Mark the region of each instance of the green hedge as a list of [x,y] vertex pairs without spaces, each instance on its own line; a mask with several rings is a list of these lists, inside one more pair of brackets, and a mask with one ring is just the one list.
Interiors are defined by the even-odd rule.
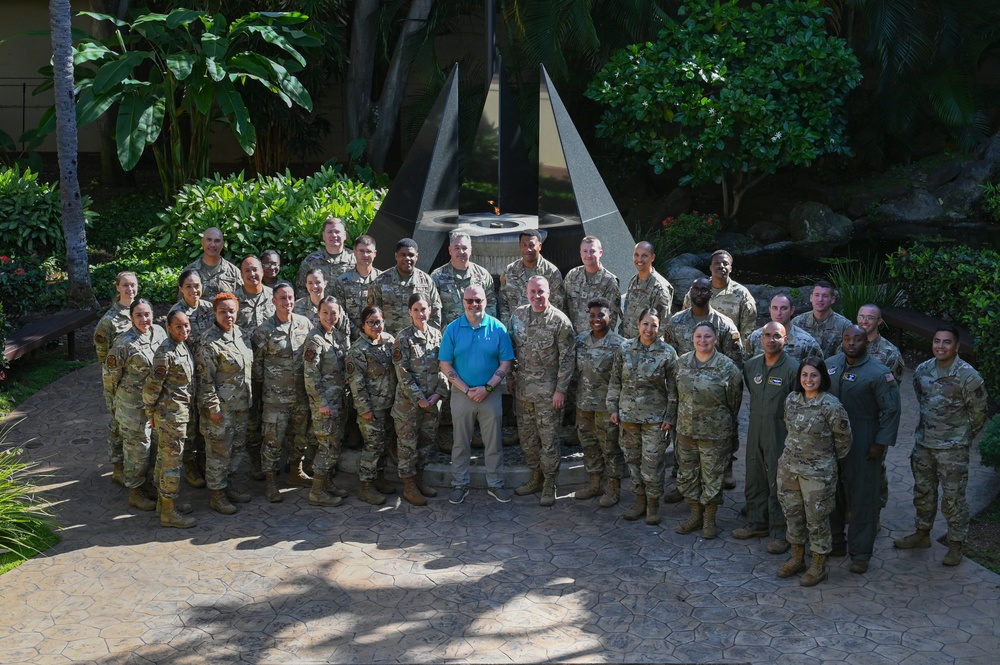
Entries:
[[[56,255],[61,260],[65,253],[62,226],[62,215],[60,197],[57,185],[38,181],[38,174],[28,169],[21,171],[20,166],[0,167],[0,254],[25,257],[33,255],[43,259]],[[83,197],[84,215],[88,225],[92,225],[97,215],[89,210],[90,198]]]

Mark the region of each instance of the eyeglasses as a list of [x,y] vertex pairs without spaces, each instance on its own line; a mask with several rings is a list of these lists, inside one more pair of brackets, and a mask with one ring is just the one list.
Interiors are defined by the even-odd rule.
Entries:
[[470,304],[480,304],[484,302],[484,300],[483,299],[475,298],[464,298],[464,302]]
[[375,320],[370,319],[366,321],[365,320],[364,324],[370,327],[375,328],[381,327],[384,325],[384,321],[375,319]]

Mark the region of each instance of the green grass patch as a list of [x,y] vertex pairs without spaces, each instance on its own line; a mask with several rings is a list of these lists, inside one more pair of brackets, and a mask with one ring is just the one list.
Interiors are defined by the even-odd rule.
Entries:
[[38,351],[34,355],[14,361],[6,371],[7,378],[0,391],[0,419],[4,418],[20,404],[40,390],[60,378],[90,364],[93,360],[79,361],[70,361],[66,359],[66,348],[61,346],[56,348]]
[[967,557],[995,573],[1000,574],[1000,493],[988,506],[971,520],[965,553]]
[[0,576],[38,554],[57,544],[62,539],[47,524],[37,520],[32,520],[22,525],[22,542],[18,545],[11,545],[6,552],[0,554]]

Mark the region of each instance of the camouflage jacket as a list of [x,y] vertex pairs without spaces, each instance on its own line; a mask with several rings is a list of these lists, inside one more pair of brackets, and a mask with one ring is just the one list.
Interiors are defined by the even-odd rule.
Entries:
[[[715,310],[728,317],[735,323],[743,339],[746,340],[754,331],[756,327],[757,313],[756,301],[747,288],[735,281],[731,280],[725,288],[718,289],[713,286],[710,304]],[[683,308],[688,310],[691,306],[690,288],[683,301]]]
[[326,295],[332,295],[333,285],[341,274],[353,269],[356,265],[356,259],[352,250],[347,248],[337,254],[329,254],[324,247],[310,254],[303,260],[298,271],[295,283],[296,292],[306,292],[306,274],[314,268],[318,268],[322,270],[327,285],[326,290]]
[[888,367],[899,380],[905,366],[903,362],[902,356],[898,348],[884,337],[879,335],[874,342],[869,342],[868,349],[868,353]]
[[787,431],[784,450],[778,462],[779,467],[795,474],[828,478],[835,481],[837,477],[837,460],[846,456],[852,447],[852,432],[847,412],[838,399],[829,393],[822,393],[812,399],[805,398],[804,393],[792,392],[786,397],[784,418]]
[[[790,323],[790,329],[786,331],[786,340],[784,348],[785,353],[799,362],[811,355],[825,359],[826,355],[812,336],[799,327]],[[763,326],[753,332],[745,342],[744,356],[747,360],[764,352],[761,340],[763,330]]]
[[825,357],[829,357],[835,355],[841,351],[843,330],[852,324],[849,320],[836,312],[832,312],[830,317],[821,322],[816,320],[811,310],[793,318],[791,323],[801,328],[811,335],[819,345]]
[[411,324],[408,307],[408,299],[415,293],[420,293],[427,297],[432,312],[427,324],[440,329],[442,303],[436,287],[430,275],[415,267],[409,277],[403,277],[394,267],[378,275],[369,294],[369,304],[377,305],[382,309],[385,322],[385,332],[394,335]]
[[195,381],[195,371],[194,360],[186,344],[177,342],[168,336],[154,352],[152,370],[147,377],[142,397],[147,416],[153,420],[182,424],[189,422],[194,401]]
[[661,325],[667,321],[672,310],[674,290],[671,283],[653,269],[650,276],[646,280],[641,280],[638,275],[632,277],[626,291],[621,333],[626,338],[638,338],[638,321],[640,313],[647,308],[654,307],[658,309],[660,315]]
[[509,332],[516,356],[516,386],[515,397],[520,400],[538,402],[550,402],[555,391],[567,393],[572,379],[575,363],[575,336],[569,318],[551,304],[545,311],[536,314],[529,305],[523,305],[514,311]]
[[188,316],[190,324],[190,333],[187,342],[192,352],[196,352],[201,340],[201,336],[215,325],[216,320],[212,303],[206,300],[199,300],[194,307],[189,306],[186,302],[180,301],[172,306],[169,312],[180,311]]
[[587,274],[585,266],[579,266],[570,270],[563,283],[565,295],[565,312],[570,319],[577,335],[589,331],[589,313],[588,302],[597,297],[605,297],[611,304],[611,319],[610,330],[617,330],[620,317],[621,294],[617,277],[603,266],[593,275]]
[[987,396],[982,377],[970,364],[957,357],[944,371],[938,369],[935,358],[922,362],[914,372],[913,383],[919,406],[919,420],[914,436],[916,444],[932,449],[950,449],[967,447],[983,427],[987,417]]
[[209,302],[218,294],[224,292],[235,293],[236,289],[242,284],[242,276],[240,270],[232,263],[223,258],[217,266],[209,266],[205,264],[202,257],[185,267],[184,270],[192,269],[198,272],[202,281],[202,298]]
[[717,440],[728,439],[735,433],[738,414],[742,400],[743,391],[741,371],[730,358],[717,351],[703,364],[698,362],[694,352],[685,353],[678,359],[677,384],[678,399],[677,422],[677,433],[692,438]]
[[374,411],[387,411],[392,408],[396,386],[396,375],[392,360],[392,346],[395,338],[383,331],[379,340],[373,340],[367,336],[362,337],[355,341],[348,352],[346,369],[350,388],[358,415]]
[[527,286],[530,279],[536,276],[544,277],[548,280],[550,289],[550,303],[562,311],[565,305],[562,274],[554,264],[540,256],[536,268],[528,268],[524,266],[522,258],[511,262],[500,276],[500,283],[497,302],[498,317],[505,326],[510,329],[512,316],[517,308],[529,304],[527,293]]
[[703,321],[709,321],[714,324],[717,329],[717,348],[741,368],[743,363],[743,350],[741,336],[732,320],[717,311],[710,304],[708,314],[703,317],[695,317],[689,308],[680,312],[670,318],[662,328],[662,334],[665,340],[677,351],[678,355],[683,355],[694,351],[693,335],[697,324]]
[[129,308],[115,302],[99,321],[92,336],[98,362],[103,366],[113,343],[119,335],[129,330],[133,325],[130,317]]
[[411,325],[403,329],[395,339],[392,350],[392,358],[397,379],[395,401],[408,400],[415,405],[435,393],[443,397],[448,394],[449,384],[445,375],[441,372],[438,357],[442,339],[442,332],[428,325],[424,332]]
[[667,423],[674,425],[677,421],[678,396],[676,376],[678,368],[678,358],[675,350],[662,340],[657,340],[647,348],[638,338],[625,341],[616,355],[610,377],[605,409],[610,413],[618,413],[621,422],[644,424]]
[[[320,325],[318,307],[314,305],[309,297],[297,299],[294,305],[293,313],[300,315],[308,319],[314,328]],[[350,323],[345,311],[338,301],[337,307],[339,311],[338,317],[338,321],[335,327],[338,330],[346,337],[350,338]]]
[[154,324],[148,333],[142,334],[134,327],[118,336],[111,348],[105,361],[104,385],[106,392],[114,398],[115,417],[122,421],[129,421],[133,427],[142,427],[147,420],[142,395],[146,381],[152,369],[153,358],[156,350],[167,336],[163,328]]
[[373,267],[369,275],[363,277],[354,269],[345,272],[338,277],[333,290],[333,294],[346,311],[349,321],[352,341],[363,335],[362,324],[360,317],[362,310],[367,306],[372,288],[380,272]]
[[251,335],[255,329],[275,312],[273,301],[273,288],[264,285],[261,294],[248,294],[242,285],[233,293],[238,298],[239,306],[236,323],[247,335]]
[[336,328],[328,332],[321,326],[316,326],[306,342],[304,352],[304,379],[306,391],[314,417],[318,417],[321,407],[329,407],[338,418],[342,416],[343,400],[346,383],[346,355],[350,346],[349,338]]
[[253,332],[252,341],[254,358],[253,369],[253,380],[263,382],[263,403],[268,404],[287,405],[306,404],[306,396],[303,375],[303,352],[305,343],[311,333],[313,328],[308,319],[293,313],[288,322],[281,322],[276,315],[269,318]]
[[626,340],[616,333],[609,331],[602,339],[595,338],[592,332],[581,332],[575,339],[575,359],[577,378],[576,408],[581,411],[596,412],[606,412],[606,406],[608,390],[616,355]]
[[205,333],[196,355],[196,363],[198,375],[198,399],[200,408],[212,413],[250,409],[252,398],[251,378],[254,364],[254,356],[248,335],[238,326],[228,333],[216,324]]
[[493,276],[483,267],[471,262],[464,274],[459,274],[450,262],[432,271],[431,276],[438,290],[442,303],[442,330],[449,324],[465,314],[463,299],[464,291],[471,286],[479,286],[483,288],[486,294],[485,312],[490,315],[496,317],[497,311],[497,298],[494,288]]

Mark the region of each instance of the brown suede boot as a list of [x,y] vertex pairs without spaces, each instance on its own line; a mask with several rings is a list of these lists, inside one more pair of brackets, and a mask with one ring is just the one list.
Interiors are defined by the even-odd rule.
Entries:
[[314,477],[312,481],[312,487],[308,496],[309,504],[314,505],[332,507],[342,504],[342,498],[334,496],[326,492],[324,488],[324,479],[321,477]]
[[403,498],[415,506],[424,506],[427,504],[427,500],[419,490],[413,477],[402,478],[403,486]]
[[226,490],[211,490],[210,507],[213,510],[224,515],[232,515],[237,513],[237,509],[231,503],[226,494]]
[[778,568],[777,577],[782,578],[788,578],[806,569],[806,566],[804,558],[805,554],[805,548],[804,544],[791,544],[791,558]]
[[524,484],[515,489],[515,494],[519,496],[524,496],[536,493],[542,489],[544,484],[544,477],[542,471],[539,469],[533,469],[532,472],[531,478]]
[[312,478],[303,471],[303,461],[300,459],[293,462],[286,482],[290,485],[302,487],[312,487]]
[[943,566],[956,566],[961,563],[964,553],[964,547],[963,542],[960,541],[948,540],[948,550],[942,561]]
[[540,498],[539,505],[543,507],[550,507],[555,505],[556,499],[555,495],[556,491],[556,475],[543,475],[543,486],[542,493]]
[[120,486],[124,487],[124,473],[123,462],[115,462],[113,466],[112,478],[112,482]]
[[704,510],[702,505],[698,502],[690,500],[686,500],[691,510],[688,518],[676,526],[675,532],[681,534],[689,534],[702,527],[704,520]]
[[716,538],[718,531],[716,520],[718,505],[705,505],[703,512],[703,520],[702,537],[705,539],[712,539]]
[[634,502],[632,506],[628,508],[624,514],[624,519],[632,521],[637,520],[645,515],[647,506],[647,499],[644,490],[640,492],[637,492],[634,496]]
[[372,482],[367,481],[363,481],[360,483],[359,494],[359,499],[372,505],[381,505],[385,503],[386,497],[382,494],[374,487]]
[[418,490],[423,496],[432,498],[437,496],[437,490],[434,488],[426,484],[424,478],[424,469],[418,469],[414,478],[415,483]]
[[190,528],[195,526],[197,522],[194,518],[185,517],[175,510],[175,500],[162,497],[160,499],[160,523],[162,527],[185,528]]
[[896,549],[901,549],[927,548],[931,547],[930,531],[926,529],[918,529],[913,533],[895,540],[894,539],[893,544]]
[[584,488],[575,492],[575,498],[579,500],[586,500],[591,499],[601,494],[602,474],[589,474],[588,485]]
[[265,473],[265,487],[264,491],[266,500],[271,503],[281,502],[283,499],[277,487],[275,475],[275,472],[271,471]]
[[659,512],[659,498],[648,497],[646,501],[646,510],[645,523],[648,525],[658,525],[661,520]]
[[396,493],[396,488],[390,481],[385,478],[385,473],[384,469],[379,471],[373,483],[375,489],[379,492],[385,495],[392,495]]
[[800,578],[800,585],[806,587],[814,586],[827,579],[830,570],[826,564],[826,555],[813,553],[812,555],[811,568]]
[[228,500],[233,503],[249,503],[252,498],[251,494],[248,492],[242,492],[233,482],[232,478],[230,478],[224,491]]
[[135,488],[130,488],[128,497],[129,505],[139,510],[146,511],[151,511],[155,510],[156,504],[153,500],[147,498],[140,487]]
[[193,488],[202,488],[206,486],[206,483],[197,465],[196,460],[185,460],[183,463],[183,471],[186,482]]
[[621,483],[620,479],[609,477],[607,480],[606,489],[599,503],[601,507],[607,508],[616,505],[620,499],[620,489]]
[[333,481],[333,473],[332,471],[327,474],[324,484],[324,490],[331,495],[343,499],[351,495],[347,490],[336,485]]

